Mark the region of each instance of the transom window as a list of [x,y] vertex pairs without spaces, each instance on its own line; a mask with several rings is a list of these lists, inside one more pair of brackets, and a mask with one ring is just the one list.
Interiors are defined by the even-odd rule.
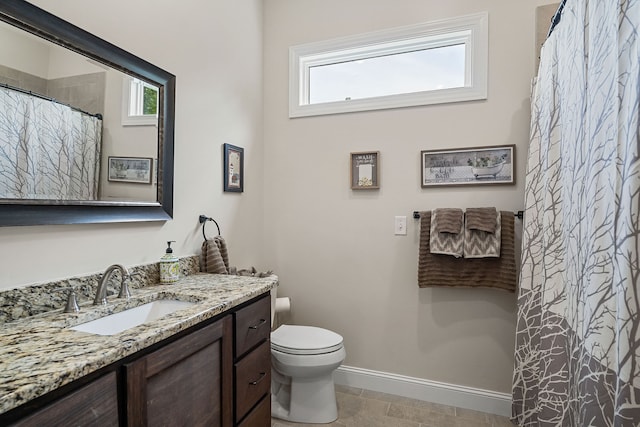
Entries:
[[486,98],[487,62],[487,13],[474,15],[316,43],[291,47],[290,52],[290,117],[317,115],[462,101]]

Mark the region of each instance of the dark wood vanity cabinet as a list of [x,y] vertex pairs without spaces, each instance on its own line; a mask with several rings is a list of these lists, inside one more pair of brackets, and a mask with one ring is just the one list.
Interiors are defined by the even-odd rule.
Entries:
[[130,363],[125,365],[127,426],[231,426],[232,382],[230,369],[232,349],[232,319],[230,315],[190,334]]
[[270,330],[270,299],[268,294],[254,302],[239,309],[210,325],[196,331],[126,365],[125,370],[126,383],[127,425],[132,426],[216,426],[269,427],[271,423],[270,403],[271,361],[269,338]]
[[210,325],[198,330],[130,363],[125,365],[127,420],[128,426],[216,426],[269,427],[271,423],[270,403],[271,361],[269,338],[270,330],[270,299],[269,294],[239,309]]
[[270,299],[269,293],[231,310],[221,317],[166,341],[107,367],[104,373],[97,372],[66,386],[66,391],[59,389],[38,399],[43,403],[32,402],[0,416],[0,425],[33,426],[146,426],[269,427],[271,416],[270,394],[271,368],[269,336],[270,332]]

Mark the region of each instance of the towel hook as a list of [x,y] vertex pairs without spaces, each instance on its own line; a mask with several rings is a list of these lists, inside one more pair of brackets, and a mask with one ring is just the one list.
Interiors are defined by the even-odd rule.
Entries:
[[204,240],[206,241],[207,239],[205,232],[206,221],[213,221],[217,227],[218,235],[221,235],[220,228],[217,222],[212,218],[208,217],[204,215],[200,215],[199,218],[199,223],[203,224],[203,230],[202,228]]

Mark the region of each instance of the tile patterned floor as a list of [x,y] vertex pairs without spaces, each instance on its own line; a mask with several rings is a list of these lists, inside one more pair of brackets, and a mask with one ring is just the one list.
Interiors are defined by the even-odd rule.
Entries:
[[[334,423],[324,425],[342,427],[514,427],[508,418],[476,411],[438,404],[350,387],[336,386],[336,393],[338,405],[339,417]],[[271,427],[304,426],[319,426],[316,424],[306,424],[292,423],[272,418]]]

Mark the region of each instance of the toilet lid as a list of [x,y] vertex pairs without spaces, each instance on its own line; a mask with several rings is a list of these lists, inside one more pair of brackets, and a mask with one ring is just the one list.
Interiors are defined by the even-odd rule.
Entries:
[[271,334],[271,347],[276,350],[284,353],[293,354],[321,354],[328,353],[339,350],[343,345],[343,337],[336,333],[322,328],[308,326],[290,325],[282,325]]

